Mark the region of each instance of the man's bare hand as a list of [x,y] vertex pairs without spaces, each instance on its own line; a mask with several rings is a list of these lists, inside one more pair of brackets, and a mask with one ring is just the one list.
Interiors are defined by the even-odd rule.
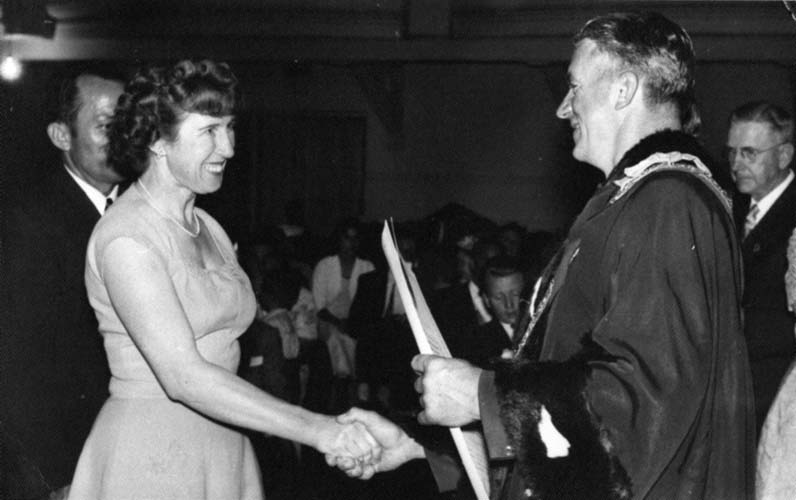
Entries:
[[482,370],[460,359],[443,358],[438,356],[419,354],[412,359],[412,367],[418,375],[414,388],[420,395],[421,406],[425,409],[418,415],[418,421],[423,424],[433,424],[454,427],[465,425],[480,419],[478,396],[478,382]]

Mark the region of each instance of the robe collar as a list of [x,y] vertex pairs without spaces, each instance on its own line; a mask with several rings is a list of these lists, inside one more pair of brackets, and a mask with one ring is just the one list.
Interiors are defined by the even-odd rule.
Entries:
[[703,161],[711,171],[715,170],[708,154],[694,137],[681,131],[667,129],[647,136],[626,152],[607,178],[605,183],[616,181],[624,176],[624,170],[639,163],[655,153],[661,153],[678,152],[695,156]]

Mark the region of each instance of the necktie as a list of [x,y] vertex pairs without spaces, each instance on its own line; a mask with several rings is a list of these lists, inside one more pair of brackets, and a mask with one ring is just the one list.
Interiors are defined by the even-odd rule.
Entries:
[[752,229],[753,229],[757,222],[757,217],[759,213],[760,209],[757,205],[753,203],[745,219],[744,226],[744,237],[746,237]]

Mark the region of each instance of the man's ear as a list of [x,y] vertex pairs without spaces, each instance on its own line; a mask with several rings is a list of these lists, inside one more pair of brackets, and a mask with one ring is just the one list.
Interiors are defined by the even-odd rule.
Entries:
[[636,94],[639,90],[639,78],[633,71],[624,71],[619,74],[614,83],[616,91],[615,109],[618,110],[625,108],[632,102]]
[[779,148],[778,160],[780,169],[784,169],[790,166],[794,156],[794,145],[790,143],[784,143]]
[[47,127],[47,133],[53,145],[60,150],[66,152],[71,151],[71,141],[72,137],[69,128],[65,123],[59,122],[52,122]]

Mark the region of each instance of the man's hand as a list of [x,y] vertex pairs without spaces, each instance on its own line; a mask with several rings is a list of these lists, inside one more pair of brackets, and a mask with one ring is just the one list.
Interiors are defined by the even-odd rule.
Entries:
[[420,354],[413,358],[411,366],[419,376],[415,383],[415,390],[421,395],[420,402],[424,409],[418,416],[418,421],[423,424],[433,424],[451,427],[462,426],[480,419],[478,396],[478,382],[482,370],[462,360]]
[[334,417],[324,415],[318,427],[318,440],[315,446],[317,450],[327,456],[346,457],[360,464],[365,464],[379,461],[383,449],[375,437],[370,433],[364,424],[354,421],[347,423],[338,422]]
[[364,425],[381,447],[381,455],[368,462],[359,461],[344,457],[327,454],[326,459],[328,465],[338,467],[351,477],[357,477],[361,479],[368,479],[378,472],[392,470],[412,459],[424,457],[424,450],[419,444],[394,423],[376,413],[357,408],[353,408],[347,412],[336,417],[339,424],[351,424],[358,423]]

